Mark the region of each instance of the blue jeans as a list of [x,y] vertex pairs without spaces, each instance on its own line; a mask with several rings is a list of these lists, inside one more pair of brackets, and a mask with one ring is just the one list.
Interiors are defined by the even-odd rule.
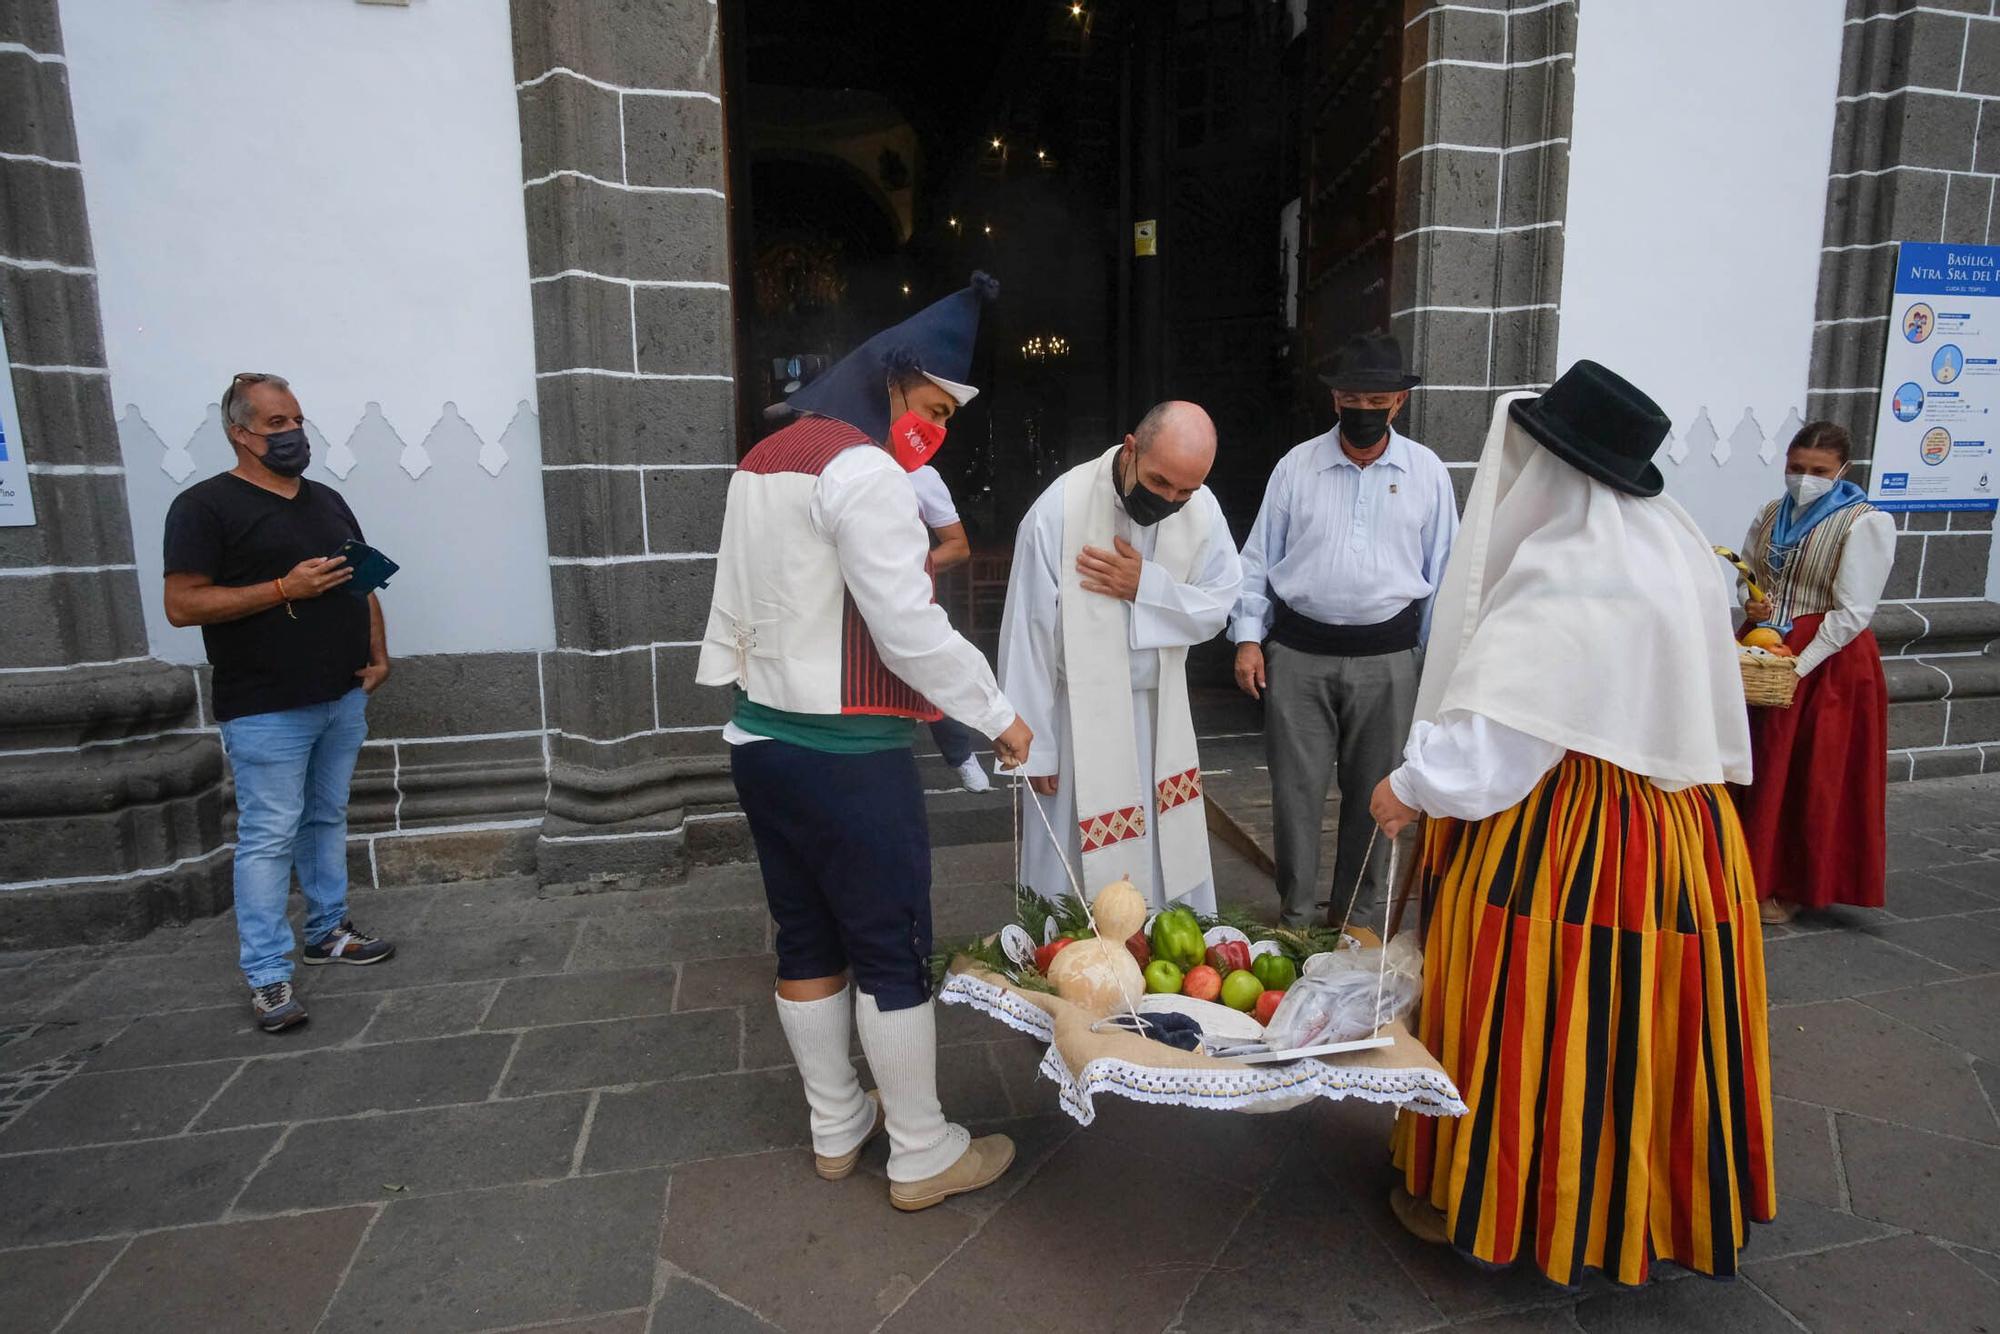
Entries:
[[290,979],[294,969],[290,957],[295,941],[286,913],[292,871],[295,865],[308,909],[305,926],[306,943],[317,944],[345,922],[347,913],[346,825],[350,783],[366,730],[367,693],[358,687],[330,703],[236,718],[220,724],[223,743],[233,771],[239,816],[234,868],[234,893],[242,969],[252,988]]

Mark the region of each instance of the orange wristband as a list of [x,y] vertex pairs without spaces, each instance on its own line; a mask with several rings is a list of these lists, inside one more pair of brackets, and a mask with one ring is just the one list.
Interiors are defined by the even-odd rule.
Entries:
[[273,582],[281,601],[288,602],[290,600],[283,586],[282,578],[277,578]]

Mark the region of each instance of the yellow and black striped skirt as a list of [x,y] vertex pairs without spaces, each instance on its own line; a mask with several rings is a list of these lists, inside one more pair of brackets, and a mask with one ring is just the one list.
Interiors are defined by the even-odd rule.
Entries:
[[1655,1257],[1718,1277],[1734,1273],[1749,1221],[1771,1221],[1776,1209],[1762,940],[1747,852],[1734,808],[1720,786],[1669,793],[1614,765],[1571,754],[1517,806],[1480,821],[1432,820],[1425,835],[1421,876],[1429,918],[1419,1035],[1458,1085],[1471,1112],[1458,1120],[1403,1115],[1394,1138],[1395,1161],[1410,1192],[1442,1209],[1454,1246],[1480,1262],[1507,1266],[1528,1255],[1548,1278],[1569,1286],[1592,1267],[1625,1284],[1643,1282]]

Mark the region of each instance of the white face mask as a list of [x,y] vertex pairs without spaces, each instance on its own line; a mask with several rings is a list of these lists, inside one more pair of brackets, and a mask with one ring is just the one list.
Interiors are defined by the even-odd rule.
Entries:
[[1802,507],[1810,505],[1830,492],[1836,484],[1836,479],[1804,474],[1787,474],[1785,481],[1786,489],[1794,504]]

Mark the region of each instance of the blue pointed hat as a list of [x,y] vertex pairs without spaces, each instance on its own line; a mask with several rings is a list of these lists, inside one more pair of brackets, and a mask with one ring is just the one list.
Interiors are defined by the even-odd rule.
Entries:
[[997,297],[999,282],[983,272],[974,272],[968,287],[944,298],[899,323],[874,335],[810,384],[791,395],[788,405],[795,411],[831,417],[846,422],[879,443],[885,439],[889,427],[887,382],[892,371],[916,370],[947,391],[962,406],[979,391],[964,382],[970,371],[981,306]]

